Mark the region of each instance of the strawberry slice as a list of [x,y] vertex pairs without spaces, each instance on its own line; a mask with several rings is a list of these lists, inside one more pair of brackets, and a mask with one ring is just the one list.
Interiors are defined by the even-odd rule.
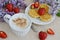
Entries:
[[48,34],[53,35],[55,34],[53,30],[52,30],[50,27],[47,31]]

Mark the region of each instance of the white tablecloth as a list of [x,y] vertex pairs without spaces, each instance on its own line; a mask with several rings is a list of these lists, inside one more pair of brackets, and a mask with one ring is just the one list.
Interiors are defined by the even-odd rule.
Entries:
[[[8,24],[0,22],[0,32],[1,30],[6,32],[8,36],[9,37],[5,39],[1,39],[0,37],[0,40],[39,40],[38,35],[38,34],[31,29],[29,33],[25,36],[23,37],[19,37],[14,34],[10,28]],[[46,40],[60,40],[60,18],[58,17],[56,17],[55,21],[52,23],[48,25],[46,25],[40,28],[41,29],[43,29],[47,27],[53,28],[54,32],[55,30],[55,35],[54,36],[50,35],[49,34]],[[38,27],[38,26],[37,25],[37,27]]]
[[[0,37],[0,40],[39,40],[38,35],[38,34],[31,29],[29,33],[25,36],[23,37],[19,37],[13,33],[8,24],[0,22],[0,32],[1,30],[6,32],[8,36],[6,39],[1,39]],[[49,34],[46,40],[60,40],[60,17],[56,17],[55,21],[52,23],[48,25],[42,26],[41,25],[39,29],[42,30],[40,29],[44,30],[48,27],[52,28],[54,30],[55,34],[54,36],[50,35]],[[25,2],[27,3],[28,1],[28,4],[27,5],[31,3],[32,3],[32,0],[31,2],[28,0]],[[38,26],[37,25],[37,27],[38,27]],[[38,30],[38,29],[37,28],[37,30]],[[29,2],[30,2],[30,3],[29,3]]]

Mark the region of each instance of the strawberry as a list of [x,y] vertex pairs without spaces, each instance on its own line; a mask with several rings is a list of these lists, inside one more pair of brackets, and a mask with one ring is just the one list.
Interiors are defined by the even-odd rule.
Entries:
[[21,10],[17,7],[14,7],[13,11],[16,13],[19,13],[20,11]]
[[35,2],[35,3],[31,5],[31,8],[38,8],[39,6],[39,2]]
[[0,38],[7,38],[7,34],[5,32],[1,31],[0,32]]
[[34,5],[35,8],[38,8],[39,6],[39,2],[35,2]]
[[47,37],[47,33],[42,31],[41,31],[40,30],[39,35],[40,40],[45,40]]
[[50,27],[47,31],[48,34],[53,35],[55,34],[53,30],[52,30]]
[[39,16],[40,15],[44,15],[46,12],[45,8],[40,8],[38,11]]
[[13,4],[9,3],[7,5],[6,3],[6,7],[10,13],[11,12],[13,11]]
[[1,34],[0,36],[1,38]]
[[33,9],[35,8],[33,3],[31,6],[32,10]]

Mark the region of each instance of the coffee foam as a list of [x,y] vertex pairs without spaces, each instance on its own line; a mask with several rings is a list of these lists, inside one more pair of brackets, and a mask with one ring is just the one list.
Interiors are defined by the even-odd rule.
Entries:
[[[22,14],[23,15],[19,14],[21,15],[16,14],[15,15],[14,14],[10,20],[10,24],[11,28],[18,30],[22,30],[21,31],[25,29],[29,26],[30,21],[28,17],[26,15]],[[22,28],[17,26],[13,21],[14,20],[18,18],[25,18],[27,23],[27,25],[26,26]]]

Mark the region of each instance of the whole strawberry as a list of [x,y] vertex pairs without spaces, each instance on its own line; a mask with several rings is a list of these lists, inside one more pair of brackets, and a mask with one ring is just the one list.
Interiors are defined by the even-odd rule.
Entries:
[[45,40],[47,37],[47,33],[42,31],[40,31],[39,34],[39,39],[41,40]]
[[46,12],[45,8],[40,8],[38,11],[39,16],[40,15],[44,15]]
[[0,31],[0,38],[4,38],[3,39],[7,38],[7,34],[3,31]]
[[38,8],[39,6],[39,2],[35,2],[34,5],[35,8]]
[[13,10],[15,13],[19,13],[20,11],[21,10],[17,7],[14,7]]
[[13,11],[13,4],[9,3],[7,5],[6,3],[6,7],[10,13],[11,12]]

